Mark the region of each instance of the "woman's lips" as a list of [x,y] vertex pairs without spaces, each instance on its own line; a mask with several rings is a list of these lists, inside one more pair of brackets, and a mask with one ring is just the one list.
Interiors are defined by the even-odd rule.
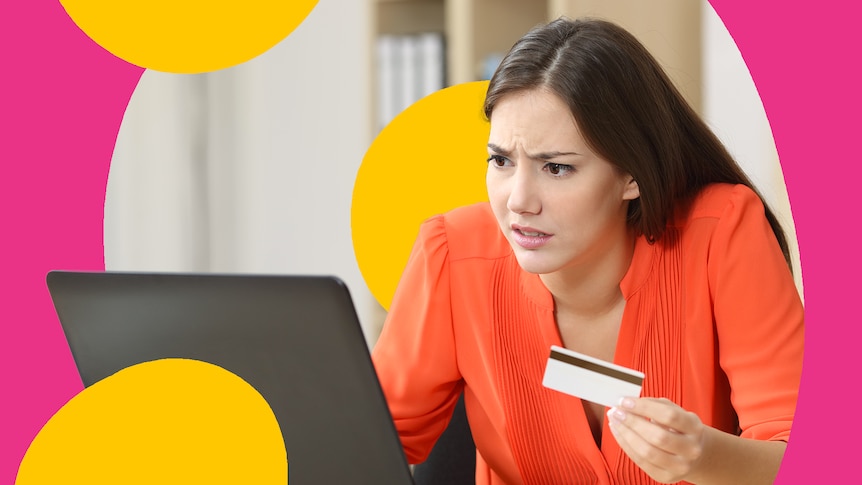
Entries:
[[526,249],[536,249],[546,244],[551,239],[552,235],[544,233],[536,229],[523,226],[511,225],[513,242]]

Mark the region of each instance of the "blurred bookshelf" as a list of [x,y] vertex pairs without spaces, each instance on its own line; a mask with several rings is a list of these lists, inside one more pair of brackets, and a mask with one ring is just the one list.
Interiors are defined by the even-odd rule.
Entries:
[[541,0],[370,0],[372,5],[374,68],[373,96],[376,126],[378,131],[406,107],[425,96],[447,86],[482,79],[488,79],[502,57],[516,40],[532,27],[548,20],[547,3]]
[[446,86],[489,78],[502,57],[517,40],[532,27],[561,16],[572,18],[587,16],[606,18],[617,22],[637,36],[662,63],[683,93],[696,108],[700,108],[700,16],[701,2],[686,0],[653,0],[646,2],[639,0],[369,0],[372,8],[373,76],[373,102],[375,134],[399,112],[422,97]]

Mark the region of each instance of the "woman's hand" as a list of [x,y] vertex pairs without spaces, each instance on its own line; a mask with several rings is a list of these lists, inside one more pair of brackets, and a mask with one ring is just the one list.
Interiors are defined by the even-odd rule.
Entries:
[[669,400],[662,398],[624,398],[619,407],[611,408],[608,413],[609,426],[616,440],[622,449],[635,463],[657,482],[672,483],[684,480],[695,471],[702,458],[708,427],[704,425],[696,414],[687,411]]

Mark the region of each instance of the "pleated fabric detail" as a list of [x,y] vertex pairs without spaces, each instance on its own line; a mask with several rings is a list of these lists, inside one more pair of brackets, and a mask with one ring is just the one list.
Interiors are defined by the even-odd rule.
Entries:
[[[627,302],[626,315],[623,325],[634,324],[631,351],[631,366],[645,373],[642,396],[667,398],[682,405],[683,334],[684,328],[682,303],[684,299],[682,281],[682,254],[680,245],[672,242],[655,253],[659,255],[654,262],[655,266],[649,275],[648,280]],[[658,484],[626,456],[622,450],[618,450],[619,456],[614,461],[617,465],[613,472],[619,484]],[[675,230],[670,228],[666,241],[677,241]]]
[[557,396],[541,384],[548,353],[541,331],[539,315],[547,310],[538,307],[521,294],[519,266],[513,257],[500,260],[494,269],[491,309],[495,342],[495,362],[497,369],[497,385],[501,395],[506,417],[506,428],[511,450],[525,484],[599,484],[599,479],[587,458],[576,452],[576,432],[568,426],[572,423],[572,410],[563,409]]

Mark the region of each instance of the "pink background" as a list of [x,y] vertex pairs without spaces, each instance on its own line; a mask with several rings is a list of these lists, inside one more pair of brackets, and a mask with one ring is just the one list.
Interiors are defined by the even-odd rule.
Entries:
[[[82,388],[45,286],[45,274],[52,269],[104,270],[102,231],[104,197],[109,163],[123,113],[143,70],[117,59],[89,40],[70,20],[57,0],[4,1],[0,7],[0,84],[0,199],[2,232],[0,268],[0,484],[13,484],[21,458],[44,422]],[[859,8],[852,2],[826,1],[792,7],[785,1],[712,0],[738,44],[762,96],[782,162],[796,224],[802,260],[807,310],[806,359],[793,438],[777,484],[843,482],[854,475],[855,439],[862,431],[862,421],[856,418],[855,402],[860,396],[856,379],[848,379],[849,372],[861,370],[855,358],[859,342],[859,317],[851,310],[860,264],[853,225],[860,218],[852,202],[860,174],[859,136],[860,98],[859,52],[862,45]]]

